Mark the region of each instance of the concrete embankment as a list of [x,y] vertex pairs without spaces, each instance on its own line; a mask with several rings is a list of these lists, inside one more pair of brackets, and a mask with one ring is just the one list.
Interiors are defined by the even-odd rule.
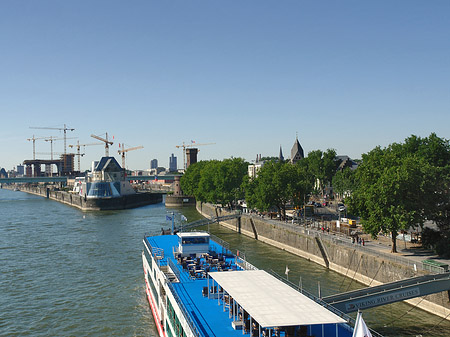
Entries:
[[112,210],[132,208],[158,203],[162,202],[162,193],[139,193],[116,198],[94,199],[86,199],[79,195],[62,191],[52,190],[44,186],[40,187],[28,186],[20,186],[21,191],[45,197],[52,200],[58,201],[71,206],[76,207],[82,210]]
[[[359,245],[353,245],[349,240],[329,234],[323,234],[315,230],[306,228],[299,225],[267,220],[254,215],[243,214],[239,219],[234,219],[220,224],[230,229],[292,253],[319,264],[368,286],[373,286],[427,274],[420,263],[390,254],[384,254]],[[449,318],[450,310],[449,291],[429,295],[424,299],[420,297],[405,301],[408,303],[439,316]],[[206,217],[227,215],[231,213],[212,205],[197,202],[197,210]]]

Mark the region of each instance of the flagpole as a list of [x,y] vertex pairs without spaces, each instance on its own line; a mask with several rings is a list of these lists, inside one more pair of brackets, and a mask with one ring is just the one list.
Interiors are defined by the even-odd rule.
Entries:
[[172,214],[172,236],[174,233],[174,212],[170,213]]

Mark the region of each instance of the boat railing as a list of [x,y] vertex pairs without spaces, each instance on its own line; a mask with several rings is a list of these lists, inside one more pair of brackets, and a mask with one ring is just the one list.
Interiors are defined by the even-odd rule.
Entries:
[[170,259],[167,259],[169,267],[170,267],[173,273],[177,278],[179,281],[180,279],[180,271],[176,265],[172,260],[172,259],[168,258]]
[[254,266],[250,263],[247,261],[246,261],[245,257],[243,258],[239,256],[236,256],[236,265],[237,265],[243,269],[246,270],[258,270],[258,268]]
[[[285,278],[281,276],[272,270],[267,271],[273,276],[287,285],[296,290],[327,309],[348,322],[350,324],[355,325],[355,319],[344,313],[328,303],[327,303],[320,298],[310,293],[302,288],[298,285],[293,283]],[[373,337],[383,337],[382,335],[370,328],[369,328],[371,332]]]
[[209,233],[211,239],[222,247],[222,253],[230,254],[232,253],[229,247],[230,247],[230,244],[227,242],[219,238],[213,234]]
[[158,261],[164,259],[164,251],[162,248],[154,247],[149,243],[145,235],[144,239],[144,243],[149,250],[153,257]]
[[190,314],[181,300],[177,294],[177,293],[173,286],[169,281],[167,284],[171,292],[180,308],[183,313],[183,317],[185,317],[188,324],[191,329],[191,330],[195,337],[200,337],[201,335],[191,317]]

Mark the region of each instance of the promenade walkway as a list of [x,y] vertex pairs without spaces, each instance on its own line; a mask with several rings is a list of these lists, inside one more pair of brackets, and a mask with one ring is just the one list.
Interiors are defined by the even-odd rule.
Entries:
[[[424,260],[434,260],[450,266],[450,259],[445,259],[440,257],[430,250],[422,248],[420,244],[410,242],[397,239],[397,253],[391,253],[392,245],[392,241],[390,237],[381,235],[376,239],[372,239],[370,235],[364,233],[360,227],[353,230],[359,232],[358,237],[364,240],[364,245],[356,242],[352,244],[352,237],[341,232],[322,230],[322,226],[326,229],[330,222],[328,221],[315,220],[304,222],[299,222],[274,220],[265,217],[264,220],[275,225],[287,227],[292,230],[299,231],[309,230],[311,234],[323,237],[324,239],[328,239],[340,244],[354,247],[358,249],[369,251],[378,255],[381,255],[387,259],[396,261],[408,265],[412,265],[421,266]],[[330,208],[321,208],[319,215],[330,218],[335,216]]]

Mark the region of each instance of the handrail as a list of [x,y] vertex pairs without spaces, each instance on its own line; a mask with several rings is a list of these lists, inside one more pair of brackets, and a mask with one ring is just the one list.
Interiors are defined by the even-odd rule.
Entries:
[[167,261],[168,259],[168,264],[174,274],[177,278],[179,281],[180,279],[180,271],[177,267],[175,263],[171,260],[173,259],[168,258]]
[[[297,291],[301,293],[309,298],[327,309],[348,322],[349,323],[355,325],[356,321],[351,317],[329,304],[324,301],[316,296],[303,289],[299,289],[298,285],[297,285],[286,279],[281,276],[272,270],[269,270],[268,273],[292,288]],[[382,337],[384,336],[370,328],[369,329],[374,337]]]
[[171,292],[180,308],[183,313],[184,318],[185,317],[188,324],[195,337],[200,337],[201,335],[191,318],[185,306],[179,297],[173,286],[169,281],[167,284],[171,291]]

